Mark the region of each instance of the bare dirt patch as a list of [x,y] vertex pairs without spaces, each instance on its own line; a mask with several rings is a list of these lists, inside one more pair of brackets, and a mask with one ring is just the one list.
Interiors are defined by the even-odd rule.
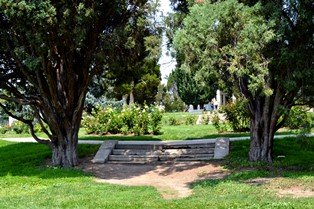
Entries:
[[167,199],[187,197],[193,193],[190,187],[191,183],[199,180],[208,179],[220,179],[230,174],[217,163],[191,162],[170,162],[159,164],[146,164],[142,165],[134,164],[93,164],[88,161],[86,161],[81,164],[81,168],[86,172],[92,173],[96,177],[94,181],[124,185],[137,186],[152,186],[156,187],[163,197]]

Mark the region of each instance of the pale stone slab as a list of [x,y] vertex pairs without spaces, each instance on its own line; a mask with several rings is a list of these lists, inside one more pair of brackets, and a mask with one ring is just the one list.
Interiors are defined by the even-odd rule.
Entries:
[[108,161],[109,156],[112,152],[116,145],[118,141],[114,140],[107,140],[109,141],[104,141],[100,147],[92,161],[92,163],[104,163]]
[[214,159],[222,159],[228,155],[229,153],[229,146],[230,142],[229,138],[218,138],[216,139],[214,155]]

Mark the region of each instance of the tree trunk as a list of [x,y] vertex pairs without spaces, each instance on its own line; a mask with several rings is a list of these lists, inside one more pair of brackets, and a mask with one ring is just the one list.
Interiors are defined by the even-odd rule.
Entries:
[[62,140],[58,139],[57,143],[52,146],[52,165],[54,166],[69,167],[73,167],[77,165],[78,165],[77,145],[78,138],[76,133],[72,136],[60,136],[64,138]]
[[266,162],[272,162],[272,147],[274,136],[274,134],[268,133],[264,130],[270,124],[265,124],[266,126],[265,127],[261,125],[262,123],[262,119],[260,118],[251,122],[250,133],[251,131],[251,139],[249,155],[249,160],[255,162],[259,161]]
[[278,109],[280,102],[281,95],[278,90],[275,95],[271,96],[257,97],[252,106],[252,102],[250,109],[253,110],[252,113],[250,131],[251,135],[251,139],[249,155],[249,160],[254,162],[258,161],[267,162],[272,162],[273,158],[272,157],[273,145],[274,135],[278,127],[276,127],[279,118]]

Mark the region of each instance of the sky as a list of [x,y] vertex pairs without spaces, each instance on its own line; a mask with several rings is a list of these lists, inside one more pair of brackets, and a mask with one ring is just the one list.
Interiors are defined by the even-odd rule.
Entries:
[[[161,82],[162,84],[166,84],[167,82],[167,77],[175,67],[176,63],[175,59],[174,59],[168,54],[166,53],[168,52],[167,45],[167,38],[164,33],[163,37],[162,46],[162,55],[159,61],[161,74],[162,81]],[[168,0],[160,0],[161,10],[162,11],[164,15],[171,12],[170,1]]]

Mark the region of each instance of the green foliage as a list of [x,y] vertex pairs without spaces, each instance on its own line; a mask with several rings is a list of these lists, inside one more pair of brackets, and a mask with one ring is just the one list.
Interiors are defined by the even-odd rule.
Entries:
[[218,132],[219,133],[226,132],[227,130],[227,126],[226,121],[223,121],[221,120],[217,111],[215,111],[212,113],[211,120],[213,125],[216,129]]
[[109,69],[114,69],[109,73],[104,74],[104,76],[108,81],[113,89],[110,96],[119,100],[123,97],[133,94],[134,98],[134,102],[141,105],[154,103],[160,81],[160,71],[158,63],[158,60],[161,55],[161,28],[160,24],[156,23],[155,16],[158,11],[157,2],[153,1],[144,1],[142,6],[137,9],[136,13],[130,16],[129,20],[126,27],[115,30],[111,36],[108,36],[105,45],[109,48],[117,48],[117,50],[110,50],[110,55],[106,58],[108,62],[107,65]]
[[151,119],[150,123],[152,130],[153,134],[158,135],[156,134],[160,134],[161,129],[162,113],[156,106],[151,106],[150,110],[151,112]]
[[233,131],[238,132],[248,131],[250,127],[250,116],[249,114],[247,101],[244,99],[237,99],[235,103],[231,102],[228,103],[221,108],[221,112],[225,114],[227,120],[233,130]]
[[[272,40],[275,36],[271,29],[272,23],[264,21],[262,17],[257,15],[260,8],[259,5],[252,7],[248,7],[241,4],[234,0],[229,0],[211,4],[209,0],[202,4],[193,6],[190,14],[184,19],[184,28],[175,33],[174,44],[179,56],[182,61],[180,68],[182,72],[194,72],[200,75],[199,78],[209,86],[213,81],[218,87],[220,79],[227,80],[233,79],[230,75],[249,78],[249,88],[252,93],[262,91],[266,86],[263,77],[267,75],[268,71],[266,67],[262,63],[267,61],[261,53],[263,46]],[[237,40],[235,46],[233,40]],[[240,57],[248,57],[244,60]],[[230,31],[226,35],[226,31]]]
[[179,120],[177,118],[173,117],[169,117],[169,125],[173,126],[174,125],[180,125],[181,124]]
[[7,126],[0,126],[0,134],[4,134],[8,132],[9,131],[9,127]]
[[22,134],[29,133],[29,128],[27,124],[26,126],[26,124],[19,121],[16,121],[12,124],[11,129],[17,134]]
[[[271,161],[271,157],[262,156],[272,151],[273,130],[278,129],[277,125],[283,125],[277,121],[282,116],[278,109],[282,107],[290,109],[296,98],[302,98],[306,97],[305,102],[309,102],[310,96],[313,92],[313,56],[314,42],[312,29],[314,25],[312,18],[314,14],[312,1],[267,1],[225,0],[223,1],[206,1],[196,4],[190,8],[181,28],[174,34],[174,44],[177,54],[178,68],[188,74],[197,75],[200,80],[211,86],[212,82],[221,89],[234,89],[246,98],[248,102],[252,127],[252,135],[258,136],[251,139],[257,142],[252,143],[251,151],[260,148],[259,155],[248,155],[252,161]],[[262,147],[252,145],[264,143],[260,133],[271,133],[269,146],[264,151]]]
[[291,129],[300,129],[304,131],[302,132],[310,132],[312,127],[312,119],[308,113],[307,112],[307,108],[300,106],[295,106],[290,110],[288,118],[286,122],[285,121],[285,126]]
[[209,99],[214,97],[216,89],[215,90],[214,86],[208,83],[203,82],[200,78],[188,69],[181,69],[184,67],[176,69],[174,70],[170,76],[173,76],[173,79],[177,88],[177,91],[180,98],[187,104],[191,104],[195,106],[195,105],[208,103]]
[[156,103],[164,106],[165,111],[168,112],[181,112],[185,111],[186,107],[185,103],[184,103],[178,95],[177,92],[172,91],[174,90],[170,90],[165,86],[161,84],[158,88],[158,92],[156,96]]
[[186,107],[185,103],[183,102],[179,96],[175,94],[173,97],[173,99],[171,99],[170,95],[166,95],[164,101],[165,111],[168,112],[180,112],[185,111]]
[[128,134],[135,133],[133,134],[140,135],[147,134],[151,131],[154,135],[160,133],[162,116],[161,111],[157,107],[153,106],[141,108],[135,105],[130,106],[126,106],[121,109],[119,108],[113,108],[109,107],[105,108],[96,108],[92,113],[92,115],[85,115],[83,118],[82,124],[88,134],[98,134],[102,135],[109,134],[115,134],[119,133]]
[[196,116],[192,115],[190,115],[187,117],[186,118],[185,124],[188,125],[195,125],[196,123],[196,118],[197,120]]

